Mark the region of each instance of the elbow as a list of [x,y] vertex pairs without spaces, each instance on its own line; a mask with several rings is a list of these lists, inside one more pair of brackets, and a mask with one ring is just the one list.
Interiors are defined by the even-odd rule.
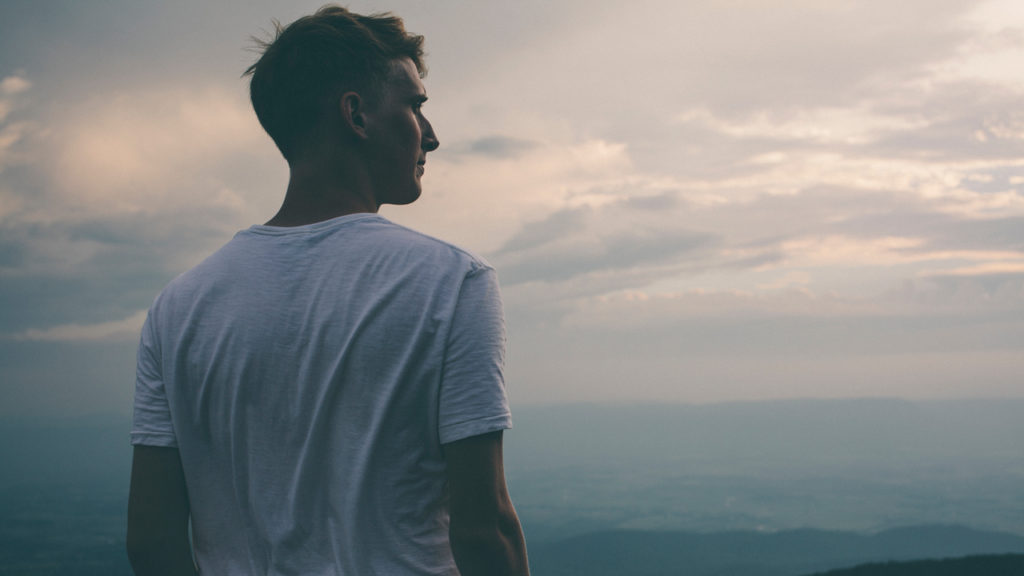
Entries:
[[[511,575],[524,576],[529,573],[525,544],[519,522],[514,510],[510,508],[506,511],[489,518],[470,523],[453,521],[450,527],[450,539],[452,551],[460,570],[465,574]],[[471,566],[475,569],[464,569]]]
[[487,525],[479,525],[471,527],[453,524],[450,531],[451,546],[456,553],[464,551],[471,551],[478,555],[485,555],[496,550],[501,549],[508,539],[507,534],[495,524]]
[[519,530],[519,524],[515,511],[510,502],[504,501],[490,507],[482,507],[475,509],[472,513],[452,514],[450,518],[450,535],[453,542],[463,542],[478,545],[490,542],[497,542],[507,538],[510,533]]

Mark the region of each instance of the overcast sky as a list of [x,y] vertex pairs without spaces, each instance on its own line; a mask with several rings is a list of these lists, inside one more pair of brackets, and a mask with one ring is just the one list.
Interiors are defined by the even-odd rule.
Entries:
[[[412,207],[384,207],[383,216],[476,251],[496,266],[502,281],[510,333],[508,380],[513,404],[592,401],[718,401],[797,397],[913,397],[1024,396],[1024,4],[1017,0],[789,1],[609,1],[398,2],[352,2],[355,11],[392,10],[427,41],[427,107],[442,146],[429,156],[422,198]],[[0,3],[0,416],[72,415],[130,410],[137,332],[149,304],[163,285],[250,224],[264,222],[276,211],[287,181],[286,166],[252,114],[241,73],[255,59],[248,36],[315,10],[321,2],[5,2]]]

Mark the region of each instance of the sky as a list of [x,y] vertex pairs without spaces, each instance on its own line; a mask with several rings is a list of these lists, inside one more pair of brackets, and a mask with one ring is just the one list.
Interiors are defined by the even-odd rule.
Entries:
[[[393,11],[427,41],[426,111],[442,144],[429,158],[421,200],[408,207],[383,207],[383,216],[479,253],[499,270],[509,330],[508,387],[513,405],[581,402],[712,402],[793,398],[897,397],[901,398],[1024,397],[1024,5],[1016,1],[640,1],[396,2],[350,2],[356,12]],[[277,210],[287,183],[287,167],[251,112],[243,71],[256,57],[250,37],[316,9],[321,2],[3,1],[0,5],[0,418],[40,418],[130,412],[137,337],[146,310],[162,286],[251,224],[265,222]]]

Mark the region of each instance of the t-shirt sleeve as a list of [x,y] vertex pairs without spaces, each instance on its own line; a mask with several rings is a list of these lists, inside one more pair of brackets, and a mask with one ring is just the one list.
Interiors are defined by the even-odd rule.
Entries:
[[159,345],[153,324],[153,314],[151,310],[142,329],[137,356],[137,370],[134,397],[133,418],[131,433],[131,444],[136,445],[144,445],[170,447],[176,447],[177,443],[173,428],[171,416],[162,374]]
[[461,286],[447,342],[440,393],[439,412],[439,435],[442,444],[490,432],[511,428],[511,418],[503,374],[506,343],[506,334],[499,287],[495,271],[488,267],[480,267],[467,274]]

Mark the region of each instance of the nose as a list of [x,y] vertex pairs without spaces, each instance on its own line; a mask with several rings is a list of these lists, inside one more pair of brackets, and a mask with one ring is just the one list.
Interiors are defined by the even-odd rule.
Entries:
[[422,117],[421,122],[421,147],[425,152],[429,152],[435,150],[439,147],[439,141],[430,122],[424,117]]

